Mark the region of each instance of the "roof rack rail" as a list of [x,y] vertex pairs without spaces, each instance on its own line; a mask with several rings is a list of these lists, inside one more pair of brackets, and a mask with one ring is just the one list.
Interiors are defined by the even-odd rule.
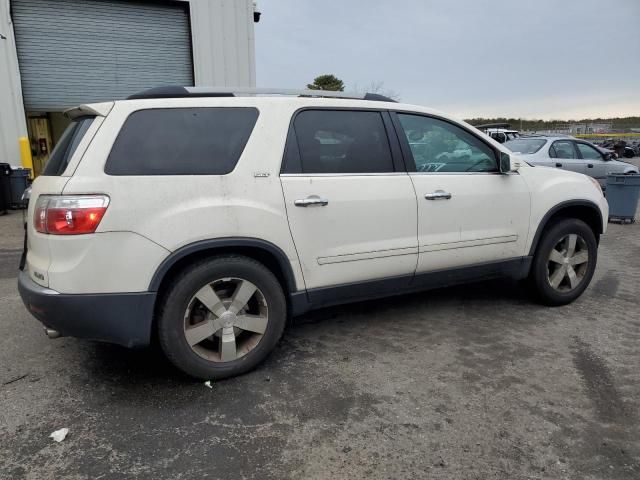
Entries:
[[396,103],[396,101],[388,97],[373,93],[364,93],[318,90],[306,90],[240,87],[196,87],[174,86],[152,88],[132,95],[126,99],[178,98],[191,97],[229,97],[263,95],[292,96],[307,97],[354,99],[375,101],[392,102]]

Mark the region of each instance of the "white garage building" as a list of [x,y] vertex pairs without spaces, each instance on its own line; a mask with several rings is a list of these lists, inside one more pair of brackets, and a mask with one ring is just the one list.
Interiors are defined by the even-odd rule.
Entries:
[[255,86],[254,20],[260,18],[250,0],[0,0],[0,163],[20,164],[19,137],[28,137],[35,168],[37,174],[67,123],[61,113],[64,109],[83,103],[125,98],[131,94],[151,87],[169,85]]

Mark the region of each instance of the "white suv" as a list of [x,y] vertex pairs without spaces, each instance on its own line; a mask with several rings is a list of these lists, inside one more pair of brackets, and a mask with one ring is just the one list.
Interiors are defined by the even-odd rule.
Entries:
[[209,379],[236,375],[252,369],[267,356],[281,337],[287,317],[320,307],[502,276],[530,280],[531,288],[545,304],[558,305],[574,301],[590,283],[596,264],[598,238],[605,231],[608,207],[597,182],[581,174],[526,165],[498,143],[469,125],[424,107],[395,103],[380,96],[313,91],[296,92],[207,90],[203,88],[167,87],[143,92],[127,100],[81,106],[66,112],[73,120],[32,189],[19,289],[27,309],[44,324],[49,337],[67,335],[111,342],[130,347],[148,345],[155,337],[170,360],[189,375]]

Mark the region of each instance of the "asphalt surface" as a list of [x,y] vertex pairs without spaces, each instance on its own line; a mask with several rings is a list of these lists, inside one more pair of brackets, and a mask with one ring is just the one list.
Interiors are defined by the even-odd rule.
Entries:
[[[0,218],[0,478],[59,479],[181,478],[268,479],[356,479],[639,479],[640,471],[640,225],[613,225],[601,242],[599,264],[591,287],[573,305],[550,309],[533,303],[521,287],[511,282],[492,282],[328,309],[305,316],[288,329],[280,346],[258,370],[241,377],[214,383],[210,389],[179,374],[154,350],[137,351],[69,338],[47,340],[39,323],[26,312],[16,290],[16,271],[22,239],[19,211]],[[63,426],[71,430],[64,441],[56,444],[48,435]]]

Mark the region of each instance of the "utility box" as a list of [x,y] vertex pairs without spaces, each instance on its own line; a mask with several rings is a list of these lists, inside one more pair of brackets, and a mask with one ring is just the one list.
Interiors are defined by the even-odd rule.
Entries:
[[617,221],[625,223],[633,223],[635,220],[635,216],[640,195],[640,174],[608,174],[606,182],[606,197],[609,204],[609,221]]

